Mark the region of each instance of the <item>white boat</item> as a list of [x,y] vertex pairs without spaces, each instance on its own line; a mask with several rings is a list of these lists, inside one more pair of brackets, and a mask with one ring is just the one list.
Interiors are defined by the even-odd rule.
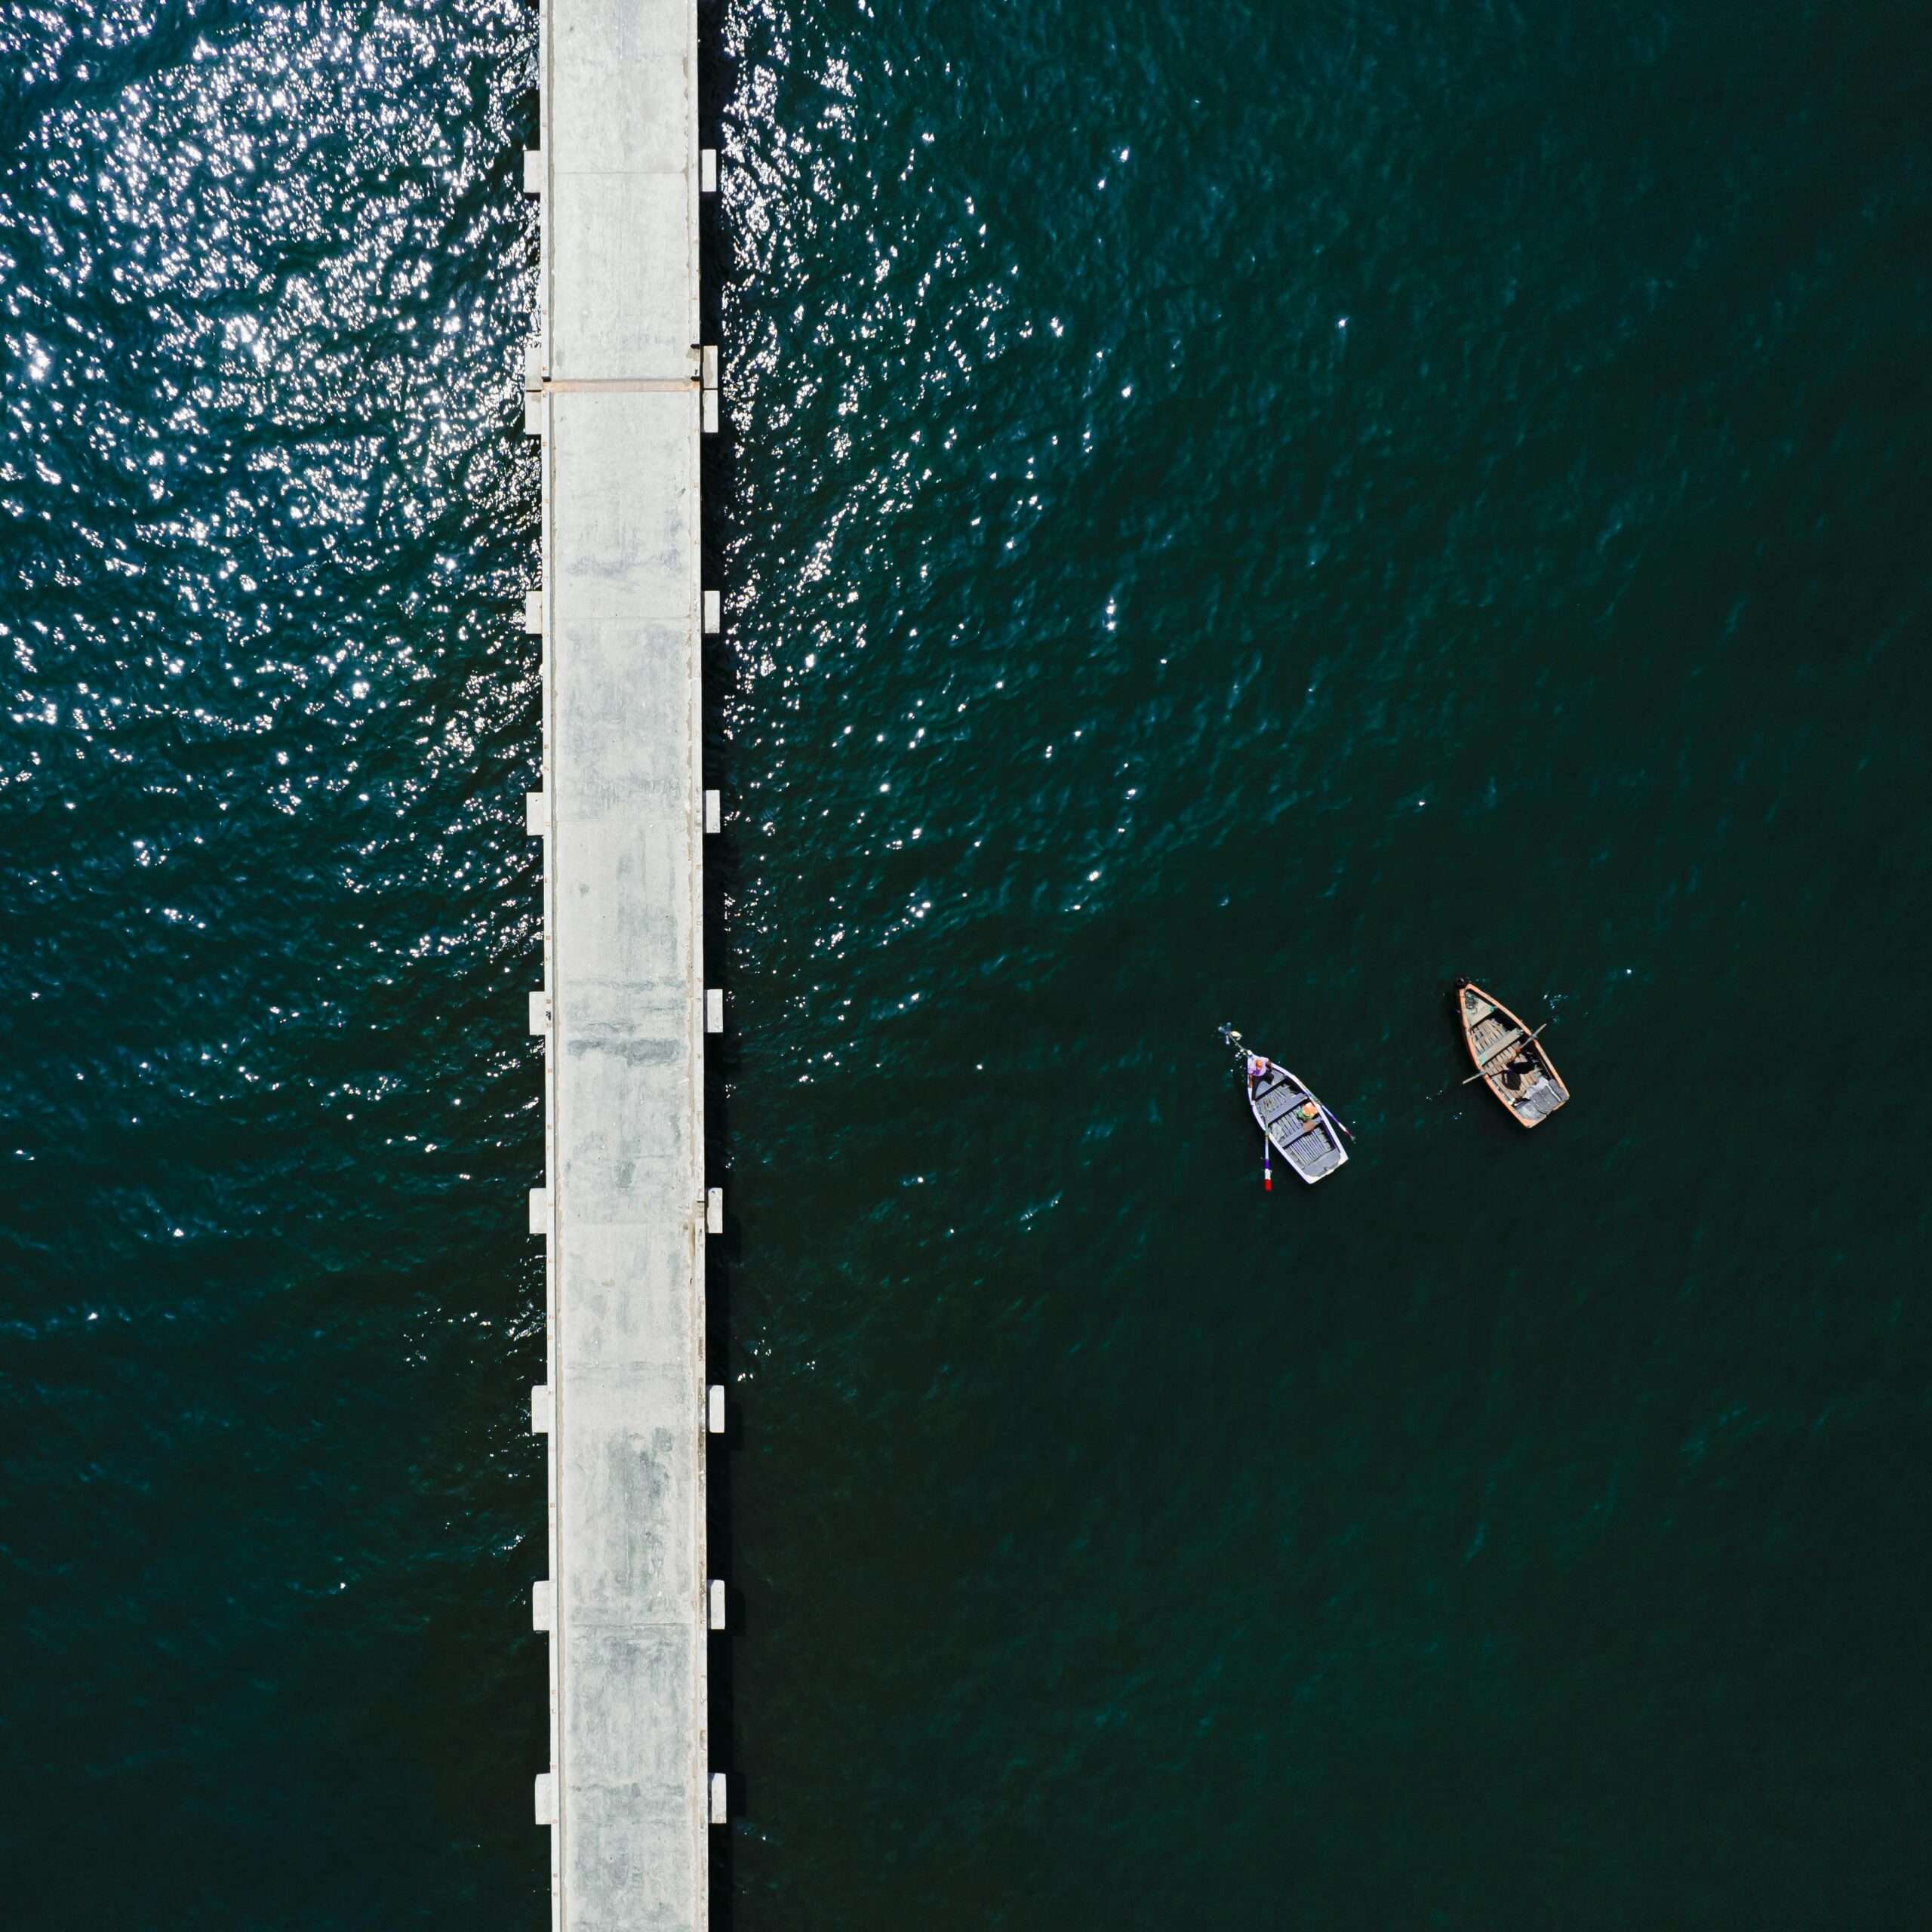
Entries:
[[1305,1182],[1311,1184],[1327,1177],[1348,1161],[1347,1130],[1297,1076],[1267,1057],[1251,1051],[1231,1026],[1223,1028],[1223,1038],[1238,1054],[1251,1110],[1269,1146]]

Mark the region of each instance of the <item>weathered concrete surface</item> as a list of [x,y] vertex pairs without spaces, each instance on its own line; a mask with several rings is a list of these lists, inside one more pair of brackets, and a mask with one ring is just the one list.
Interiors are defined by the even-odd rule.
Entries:
[[549,161],[552,332],[549,375],[555,380],[686,378],[697,374],[696,12],[694,0],[550,0],[545,136]]
[[564,1932],[703,1927],[707,1924],[707,1577],[704,1543],[703,1048],[699,552],[695,8],[685,0],[546,0],[544,73],[546,949],[551,1020],[547,1081],[553,1923]]

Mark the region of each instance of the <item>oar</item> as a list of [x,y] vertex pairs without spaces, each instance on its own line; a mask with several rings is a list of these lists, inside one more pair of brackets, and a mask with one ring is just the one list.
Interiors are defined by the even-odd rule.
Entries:
[[[1518,1046],[1524,1046],[1534,1041],[1551,1022],[1545,1022],[1521,1042],[1510,1048],[1508,1057],[1512,1058]],[[1477,1072],[1459,1084],[1466,1085],[1488,1078],[1485,1069],[1480,1068]],[[1503,1060],[1506,1065],[1508,1061],[1500,1050],[1492,1058]]]
[[1264,1132],[1264,1165],[1263,1171],[1264,1192],[1272,1192],[1271,1143]]

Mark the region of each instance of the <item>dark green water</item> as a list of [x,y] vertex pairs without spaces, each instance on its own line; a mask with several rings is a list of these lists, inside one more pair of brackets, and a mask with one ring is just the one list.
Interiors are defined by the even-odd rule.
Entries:
[[[731,707],[733,1357],[746,1425],[731,1489],[748,1628],[734,1651],[740,1923],[775,1926],[1904,1924],[1923,1911],[1932,1675],[1924,1637],[1932,1327],[1923,1302],[1927,860],[1932,146],[1927,16],[1903,11],[1067,6],[734,14],[726,312],[736,445],[724,565],[742,679]],[[1314,1081],[1360,1137],[1332,1183],[1270,1195],[1214,1028],[1227,1018]],[[1537,1013],[1576,1101],[1534,1137],[1465,1094],[1441,992],[1462,972]]]
[[[713,1270],[720,1350],[743,1422],[718,1484],[718,1561],[740,1595],[715,1724],[742,1804],[719,1858],[720,1918],[746,1932],[811,1927],[1906,1926],[1927,1890],[1932,1329],[1921,1297],[1932,558],[1932,18],[1909,8],[775,8],[706,14],[706,109],[726,160],[711,250],[730,420],[706,478],[728,614],[711,758],[730,816],[713,881],[732,1025],[714,1106],[733,1218]],[[542,1672],[525,1593],[541,1568],[541,1469],[523,1407],[542,1364],[540,1270],[520,1228],[540,1147],[522,993],[541,974],[533,856],[521,829],[539,713],[517,598],[534,568],[536,470],[515,430],[531,235],[515,152],[534,129],[532,16],[472,0],[456,6],[43,9],[0,28],[0,644],[8,654],[0,817],[11,1187],[0,1209],[0,1565],[11,1648],[0,1850],[9,1919],[32,1927],[540,1925]],[[1215,1026],[1229,1018],[1313,1081],[1359,1137],[1331,1183],[1269,1194]],[[1465,1090],[1442,992],[1463,972],[1541,1019],[1575,1103],[1533,1137]]]

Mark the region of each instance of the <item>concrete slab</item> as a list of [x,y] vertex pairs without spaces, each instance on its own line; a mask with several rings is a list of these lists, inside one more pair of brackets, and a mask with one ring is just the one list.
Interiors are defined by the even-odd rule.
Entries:
[[549,893],[555,1516],[558,1924],[570,1932],[638,1924],[698,1929],[706,1924],[706,1580],[703,1560],[702,1033],[696,392],[575,391],[550,394]]
[[696,17],[688,0],[543,0],[543,360],[544,648],[549,1379],[553,1925],[561,1932],[700,1931],[708,1924],[708,1576],[705,1556],[701,708],[698,471],[703,408],[697,349]]
[[551,377],[558,380],[663,378],[694,374],[691,346],[697,340],[695,9],[685,0],[548,0],[549,64],[544,141],[549,152],[552,231]]

